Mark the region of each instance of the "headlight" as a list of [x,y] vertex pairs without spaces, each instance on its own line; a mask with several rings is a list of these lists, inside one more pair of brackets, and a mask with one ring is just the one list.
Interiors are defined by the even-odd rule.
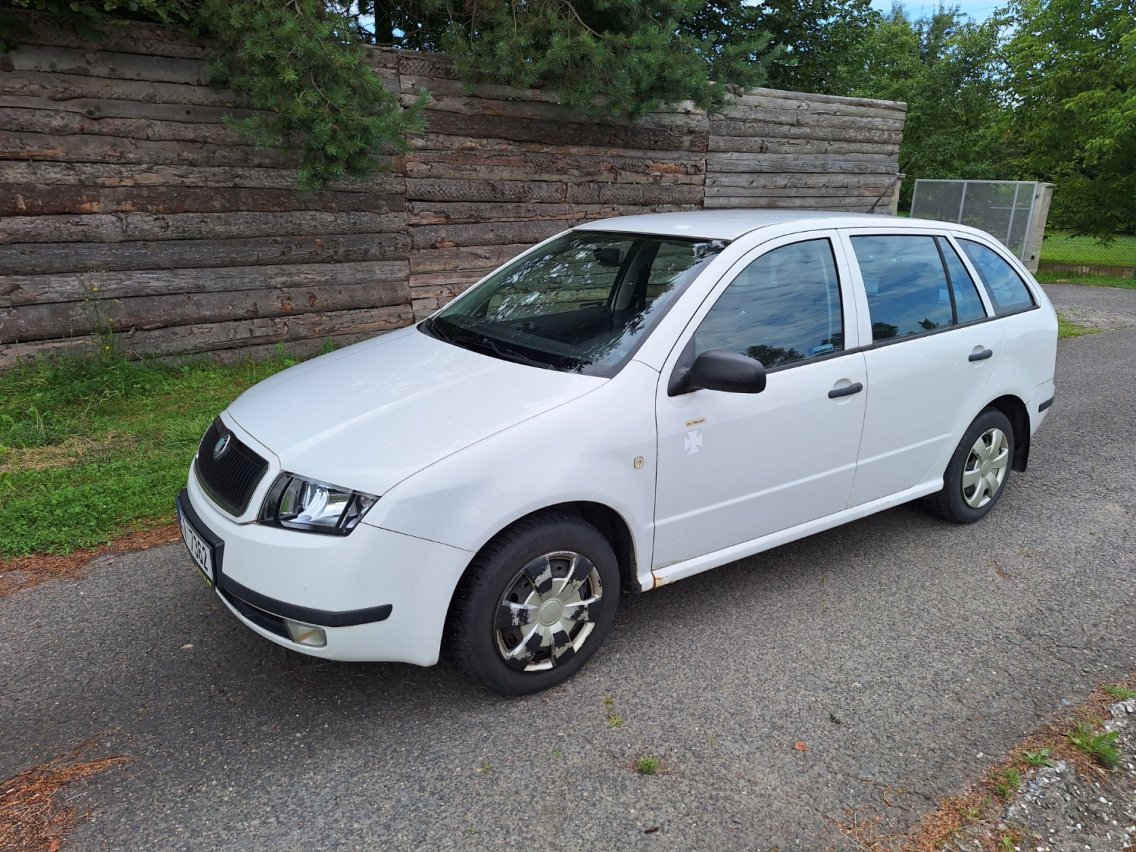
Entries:
[[284,528],[345,536],[355,528],[363,516],[379,498],[375,496],[354,491],[314,480],[305,479],[286,472],[279,475],[269,491],[260,515],[260,522]]

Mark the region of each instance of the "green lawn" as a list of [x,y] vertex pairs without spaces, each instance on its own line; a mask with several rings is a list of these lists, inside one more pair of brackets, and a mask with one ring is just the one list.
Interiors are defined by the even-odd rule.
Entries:
[[1107,245],[1099,244],[1095,238],[1083,236],[1074,236],[1063,233],[1046,234],[1042,247],[1040,262],[1094,265],[1136,267],[1136,235],[1118,235]]
[[17,368],[0,376],[0,559],[35,553],[66,553],[103,544],[122,534],[172,521],[173,498],[183,485],[195,449],[210,421],[245,388],[295,362],[285,357],[223,366],[207,362],[174,368],[153,362],[131,362],[109,349],[97,358],[46,360]]

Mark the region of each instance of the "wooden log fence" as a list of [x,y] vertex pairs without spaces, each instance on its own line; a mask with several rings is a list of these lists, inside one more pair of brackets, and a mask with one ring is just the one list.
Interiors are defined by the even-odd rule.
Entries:
[[585,117],[559,106],[552,92],[460,83],[450,62],[442,55],[375,49],[372,63],[388,87],[407,104],[429,90],[425,130],[411,138],[407,155],[389,159],[380,174],[312,192],[298,192],[296,152],[256,147],[225,122],[255,113],[233,93],[209,87],[204,68],[205,48],[154,25],[110,25],[103,40],[93,44],[47,19],[34,19],[32,42],[0,56],[0,370],[23,357],[90,346],[108,331],[135,355],[177,357],[205,353],[221,358],[356,340],[411,323],[427,314],[533,242],[585,221],[623,214],[708,208],[783,207],[892,212],[897,190],[897,153],[906,113],[903,104],[767,90],[737,96],[716,116],[683,104],[634,120]]

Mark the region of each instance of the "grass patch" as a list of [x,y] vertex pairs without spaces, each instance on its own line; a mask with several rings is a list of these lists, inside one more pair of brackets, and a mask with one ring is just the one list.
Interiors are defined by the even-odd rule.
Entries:
[[1096,333],[1098,331],[1090,327],[1081,325],[1066,318],[1058,313],[1058,325],[1059,339],[1073,338]]
[[1122,701],[1127,701],[1136,699],[1136,689],[1131,688],[1118,684],[1107,684],[1101,687],[1103,692],[1112,698]]
[[111,347],[93,358],[54,358],[21,365],[0,376],[0,561],[37,553],[62,554],[98,547],[119,536],[160,526],[171,519],[173,497],[184,483],[191,458],[209,422],[245,388],[296,362],[282,355],[267,361],[222,365],[202,362],[174,368],[154,361],[130,361]]
[[659,772],[660,762],[657,757],[649,756],[637,759],[635,769],[638,774],[645,775],[655,775]]
[[1098,732],[1096,726],[1084,721],[1075,723],[1072,729],[1067,735],[1069,743],[1095,760],[1107,769],[1115,769],[1119,764],[1123,755],[1115,745],[1120,735],[1117,731],[1109,732]]
[[1044,262],[1086,265],[1123,266],[1136,268],[1136,235],[1117,235],[1106,245],[1099,242],[1095,237],[1081,236],[1074,236],[1067,233],[1056,232],[1046,235],[1043,241],[1040,260]]
[[1073,284],[1088,286],[1096,286],[1126,289],[1136,289],[1136,277],[1128,278],[1122,278],[1107,276],[1075,276],[1064,273],[1041,270],[1036,276],[1037,280],[1042,283]]

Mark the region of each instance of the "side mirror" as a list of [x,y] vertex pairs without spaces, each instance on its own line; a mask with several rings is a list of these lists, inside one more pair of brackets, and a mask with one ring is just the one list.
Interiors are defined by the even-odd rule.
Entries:
[[758,393],[764,390],[766,385],[765,369],[761,362],[738,353],[721,350],[710,350],[699,355],[687,369],[683,368],[681,361],[672,378],[668,388],[668,395],[674,396],[700,389],[737,393]]

